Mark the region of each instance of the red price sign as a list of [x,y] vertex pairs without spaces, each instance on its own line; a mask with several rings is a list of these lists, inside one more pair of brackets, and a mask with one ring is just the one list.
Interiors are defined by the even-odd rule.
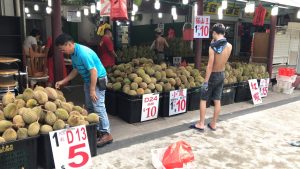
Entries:
[[174,115],[186,112],[187,104],[187,89],[181,89],[183,90],[179,90],[171,91],[170,93],[169,110],[169,116]]
[[158,117],[158,112],[159,98],[159,94],[146,94],[144,95],[143,96],[142,110],[141,115],[141,121],[145,121],[155,119]]
[[210,16],[197,16],[195,17],[194,32],[194,38],[209,38],[210,19]]
[[79,127],[74,127],[72,128],[55,131],[49,133],[54,160],[55,164],[55,168],[72,169],[83,169],[88,168],[92,164],[88,139],[86,128],[85,126],[77,126]]

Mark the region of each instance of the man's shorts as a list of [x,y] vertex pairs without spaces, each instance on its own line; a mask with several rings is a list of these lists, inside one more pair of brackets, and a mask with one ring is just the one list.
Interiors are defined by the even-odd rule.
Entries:
[[206,100],[207,102],[210,97],[210,100],[221,100],[221,99],[223,88],[225,76],[224,72],[212,72],[208,83],[208,91],[201,89],[201,100]]

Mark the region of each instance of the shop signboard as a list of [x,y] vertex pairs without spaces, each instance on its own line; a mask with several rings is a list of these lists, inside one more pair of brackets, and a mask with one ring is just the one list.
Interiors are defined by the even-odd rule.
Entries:
[[197,16],[195,17],[194,32],[194,38],[209,38],[210,21],[210,16]]
[[262,103],[262,99],[260,93],[260,89],[258,85],[257,79],[250,79],[252,80],[248,80],[248,81],[250,88],[252,98],[254,106],[255,105],[260,104]]
[[268,88],[270,80],[271,79],[267,78],[265,79],[261,79],[260,82],[260,93],[261,97],[267,97],[268,92]]
[[[224,12],[224,16],[239,17],[240,11],[241,11],[241,7],[237,5],[234,3],[228,3],[228,7],[227,8]],[[215,2],[207,2],[209,3],[205,3],[204,8],[204,13],[207,14],[213,15],[217,15],[218,8],[221,6],[221,3]]]
[[169,109],[169,116],[170,116],[186,112],[187,104],[187,89],[182,89],[180,90],[175,90],[170,92]]
[[141,118],[141,122],[150,120],[155,119],[158,117],[159,96],[158,92],[157,94],[151,93],[153,94],[144,94],[143,97],[142,107]]
[[110,16],[111,10],[111,5],[110,0],[100,0],[100,5],[101,3],[100,7],[101,5],[100,12],[100,16]]
[[70,22],[81,22],[81,16],[78,17],[77,15],[77,11],[67,11],[67,21]]
[[64,169],[76,169],[74,168],[88,169],[92,164],[92,159],[91,157],[86,126],[82,125],[83,126],[79,126],[60,130],[51,132],[49,134],[53,155],[55,166],[55,168]]

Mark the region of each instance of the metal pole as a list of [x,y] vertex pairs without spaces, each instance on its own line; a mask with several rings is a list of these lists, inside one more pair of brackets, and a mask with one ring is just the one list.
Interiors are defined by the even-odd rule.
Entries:
[[59,80],[63,79],[63,75],[64,57],[63,59],[62,54],[59,50],[57,46],[56,48],[55,42],[54,44],[56,38],[62,33],[61,12],[61,0],[56,0],[51,2],[53,2],[52,23],[52,38],[53,42],[54,58],[54,77],[55,81],[59,81]]
[[22,35],[21,39],[22,37],[21,41],[23,42],[25,40],[26,36],[26,21],[24,9],[25,4],[24,6],[24,0],[20,0],[20,7],[19,5],[20,9],[20,19],[21,35]]
[[[195,67],[200,70],[201,63],[202,49],[202,39],[198,39],[200,38],[196,39],[196,48],[195,63]],[[198,9],[197,14],[198,15],[203,15],[203,0],[197,0]]]
[[20,15],[20,0],[14,0],[14,6],[15,16],[20,17],[21,13]]
[[275,39],[275,35],[277,20],[277,16],[271,16],[270,30],[269,43],[269,49],[268,66],[268,72],[271,78],[272,74],[273,60],[274,47]]

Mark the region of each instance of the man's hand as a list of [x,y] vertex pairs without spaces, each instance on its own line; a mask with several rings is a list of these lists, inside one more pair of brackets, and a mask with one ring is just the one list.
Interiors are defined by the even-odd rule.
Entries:
[[208,91],[208,82],[204,82],[201,88],[201,93],[202,95],[206,95]]
[[95,90],[91,90],[90,93],[91,100],[95,103],[98,99],[97,94],[96,96],[96,91]]
[[64,81],[62,80],[57,82],[56,81],[55,87],[56,89],[60,89],[61,86],[64,85]]

